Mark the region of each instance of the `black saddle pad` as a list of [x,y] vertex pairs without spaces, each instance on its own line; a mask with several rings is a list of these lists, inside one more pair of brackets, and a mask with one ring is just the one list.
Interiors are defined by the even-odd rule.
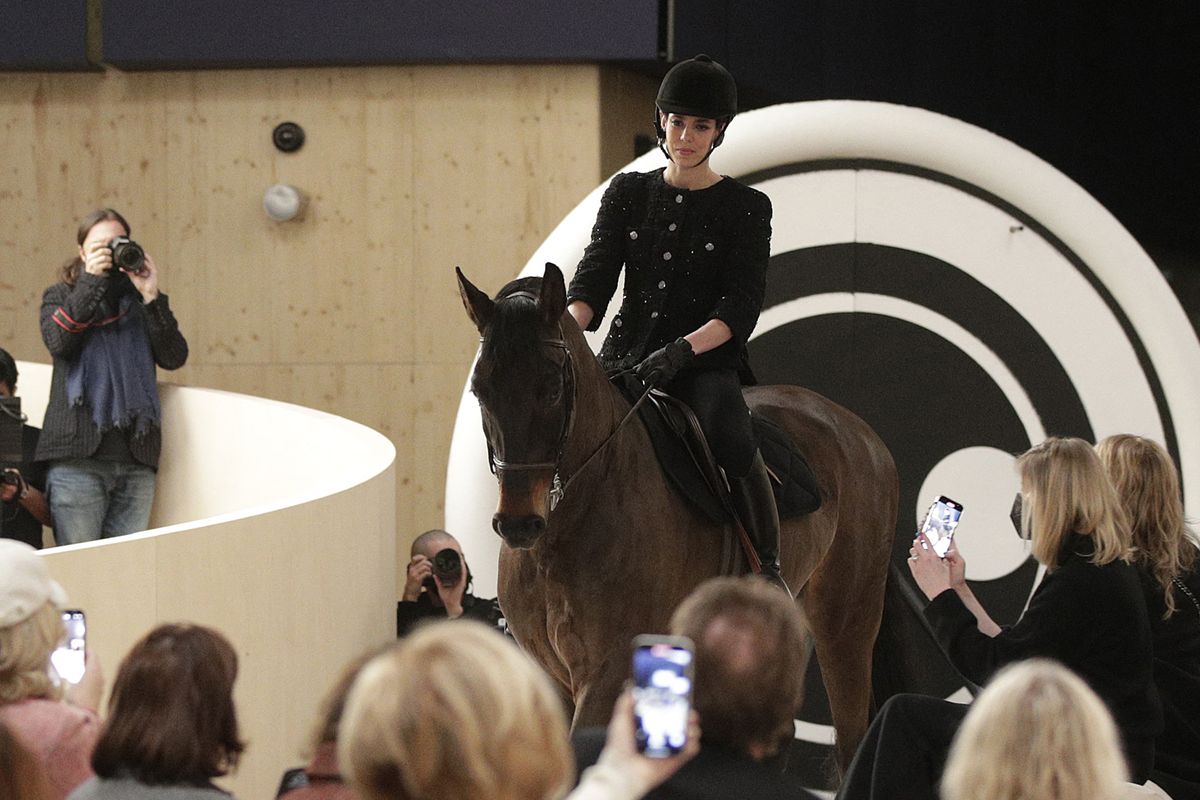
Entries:
[[[733,519],[727,485],[689,408],[676,398],[655,390],[637,412],[650,436],[658,461],[674,488],[716,522],[725,522]],[[780,519],[787,519],[813,512],[820,507],[820,492],[816,479],[806,461],[784,429],[767,418],[752,413],[752,421],[760,450],[770,473]],[[641,396],[645,388],[633,375],[624,375],[613,381],[630,403],[635,403]]]

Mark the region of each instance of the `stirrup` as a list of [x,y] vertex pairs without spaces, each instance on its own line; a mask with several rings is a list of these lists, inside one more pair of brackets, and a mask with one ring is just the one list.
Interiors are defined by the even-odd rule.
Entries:
[[778,563],[768,564],[764,562],[761,567],[760,577],[772,585],[777,587],[789,595],[789,597],[795,597],[782,575]]

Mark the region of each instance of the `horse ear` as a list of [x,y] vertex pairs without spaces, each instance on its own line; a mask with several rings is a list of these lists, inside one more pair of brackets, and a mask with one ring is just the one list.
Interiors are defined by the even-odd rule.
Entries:
[[460,268],[455,268],[458,282],[460,297],[469,316],[481,334],[490,321],[494,308],[494,303],[486,294],[477,288],[465,277]]
[[564,280],[561,270],[554,264],[550,262],[546,262],[541,288],[539,304],[543,314],[544,321],[549,324],[558,324],[566,308],[566,292]]

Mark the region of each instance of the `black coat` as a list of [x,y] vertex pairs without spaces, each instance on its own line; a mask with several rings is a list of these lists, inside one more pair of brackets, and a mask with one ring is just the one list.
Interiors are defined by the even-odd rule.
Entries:
[[1047,573],[1033,594],[1028,607],[1016,624],[992,638],[978,631],[976,619],[951,589],[941,593],[924,610],[939,642],[957,668],[968,679],[983,685],[998,669],[1010,663],[1037,656],[1054,659],[1078,674],[1098,694],[1112,713],[1126,745],[1127,756],[1144,762],[1132,765],[1134,773],[1148,774],[1153,760],[1153,741],[1162,729],[1162,712],[1153,678],[1153,648],[1145,602],[1135,567],[1120,560],[1100,566],[1090,563],[1094,549],[1091,537],[1074,535],[1067,538],[1057,570]]
[[[702,743],[699,753],[663,784],[645,795],[645,800],[816,800],[816,796],[807,790],[797,776],[784,772],[768,764],[755,761],[748,756],[720,746]],[[606,731],[600,728],[586,728],[573,734],[572,743],[579,772],[596,763],[605,743]]]
[[[1180,577],[1188,592],[1175,587],[1176,612],[1167,618],[1163,618],[1166,608],[1162,586],[1147,572],[1139,569],[1154,643],[1154,668],[1155,680],[1164,709],[1165,729],[1157,740],[1155,769],[1192,782],[1194,791],[1200,792],[1200,610],[1193,598],[1200,603],[1200,570],[1194,568]],[[1173,799],[1181,796],[1172,790]],[[1155,781],[1166,783],[1156,776]]]
[[569,288],[568,301],[583,300],[596,312],[588,328],[595,331],[604,317],[623,266],[625,270],[624,298],[598,357],[607,369],[623,369],[634,365],[655,350],[699,328],[712,319],[721,319],[732,331],[732,340],[696,358],[694,366],[701,369],[733,369],[748,375],[746,345],[762,308],[770,249],[772,203],[766,195],[727,177],[707,189],[691,191],[668,186],[661,169],[647,173],[622,173],[614,177],[605,192],[590,241]]

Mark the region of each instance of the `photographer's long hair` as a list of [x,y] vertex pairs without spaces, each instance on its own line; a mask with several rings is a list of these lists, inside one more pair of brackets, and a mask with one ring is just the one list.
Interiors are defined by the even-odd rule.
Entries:
[[[132,235],[129,223],[119,212],[114,209],[105,207],[92,211],[81,220],[77,232],[77,244],[81,246],[92,228],[101,221],[116,221],[124,227],[126,236]],[[74,286],[78,279],[84,264],[82,258],[77,253],[61,267],[59,276],[60,280],[70,286]]]

